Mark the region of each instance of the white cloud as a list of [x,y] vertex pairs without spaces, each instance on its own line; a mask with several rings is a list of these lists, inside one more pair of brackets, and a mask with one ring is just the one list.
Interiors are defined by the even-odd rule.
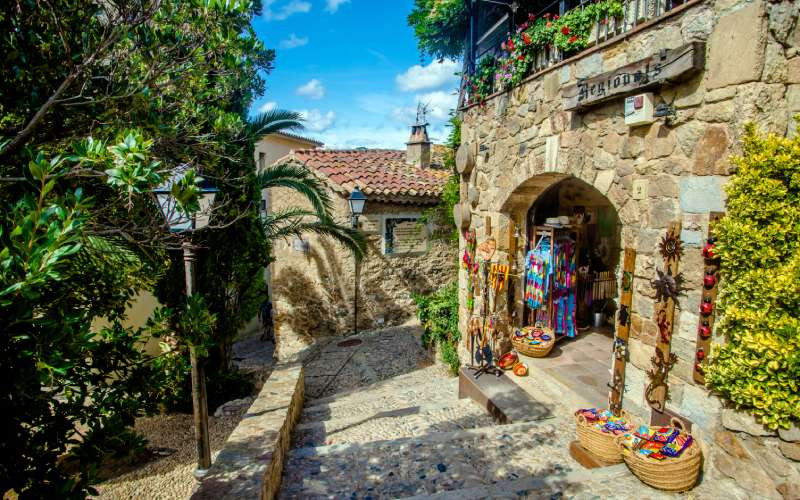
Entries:
[[336,12],[340,5],[345,4],[350,2],[350,0],[327,0],[326,8],[325,10],[332,13]]
[[282,5],[283,6],[273,11],[272,6],[276,0],[265,0],[263,7],[264,16],[267,21],[277,20],[278,21],[286,19],[294,14],[301,13],[308,13],[311,9],[311,3],[303,0],[290,0]]
[[295,33],[291,33],[288,39],[283,40],[279,43],[280,48],[291,49],[307,45],[309,41],[309,37],[297,37]]
[[317,100],[323,98],[325,94],[325,88],[319,80],[315,79],[312,79],[305,84],[297,88],[295,92],[297,95],[304,96],[308,97],[308,98]]
[[443,122],[449,119],[451,111],[456,108],[457,100],[457,95],[451,92],[441,91],[435,91],[416,95],[413,104],[395,107],[391,112],[390,116],[396,121],[407,125],[414,123],[416,116],[418,102],[428,107],[426,119],[432,123]]
[[258,108],[258,113],[265,113],[273,110],[277,107],[277,103],[273,101],[270,101],[265,103]]
[[310,110],[300,110],[299,112],[304,120],[304,124],[307,129],[314,132],[321,132],[326,130],[332,126],[335,123],[336,117],[335,113],[331,110],[325,113],[320,112],[318,109],[312,109]]
[[[359,147],[374,148],[397,149],[404,150],[410,134],[410,128],[403,125],[393,124],[387,124],[371,126],[367,124],[342,124],[331,128],[315,136],[329,149],[350,149]],[[429,127],[429,136],[433,142],[440,143],[447,137],[448,132],[444,126]]]
[[405,92],[409,92],[440,88],[446,84],[451,83],[455,84],[458,77],[454,74],[460,70],[457,62],[449,60],[434,61],[426,66],[416,65],[409,68],[403,73],[397,75],[395,79],[398,89]]

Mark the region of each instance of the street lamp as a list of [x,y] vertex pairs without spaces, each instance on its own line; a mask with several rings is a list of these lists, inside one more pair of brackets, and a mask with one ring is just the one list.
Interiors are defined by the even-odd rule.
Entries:
[[[189,165],[180,165],[167,182],[153,190],[160,209],[171,232],[183,234],[182,246],[185,272],[186,297],[190,297],[195,292],[194,279],[195,247],[192,245],[190,236],[193,231],[200,230],[209,224],[210,210],[218,190],[209,181],[203,180],[200,185],[199,210],[191,215],[187,215],[179,210],[177,201],[172,191],[173,186],[186,174]],[[211,457],[208,428],[208,414],[205,376],[203,367],[198,358],[195,346],[189,346],[190,356],[193,410],[197,455],[197,466],[194,472],[195,479],[203,479],[211,465]]]
[[[359,188],[358,186],[355,186],[348,199],[349,209],[350,207],[352,229],[358,229],[358,217],[362,214],[367,198]],[[358,296],[359,274],[359,263],[357,255],[355,258],[355,275],[354,298],[354,335],[358,333]]]

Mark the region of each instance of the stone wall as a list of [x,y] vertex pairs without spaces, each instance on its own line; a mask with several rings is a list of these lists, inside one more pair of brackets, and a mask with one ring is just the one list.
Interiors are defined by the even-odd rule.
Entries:
[[[462,141],[480,148],[473,171],[462,179],[462,201],[472,208],[472,227],[476,229],[479,242],[486,238],[485,221],[488,216],[499,246],[495,259],[502,261],[508,257],[507,230],[510,221],[521,224],[529,207],[546,188],[570,176],[592,185],[614,205],[621,223],[621,246],[637,249],[629,362],[627,366],[625,403],[647,408],[643,395],[658,330],[654,320],[654,293],[650,283],[662,261],[656,247],[670,221],[681,220],[685,252],[680,264],[686,292],[678,301],[671,349],[679,358],[670,375],[671,399],[666,406],[693,421],[698,433],[709,437],[718,424],[723,403],[691,380],[703,270],[700,245],[706,235],[710,211],[725,210],[724,185],[731,173],[730,156],[739,153],[744,124],[755,121],[760,131],[785,134],[797,131],[791,116],[800,110],[800,29],[797,22],[799,3],[732,0],[700,1],[655,24],[558,65],[515,88],[463,113]],[[622,97],[576,112],[563,110],[564,91],[580,78],[593,76],[695,41],[705,42],[705,69],[686,81],[653,90],[657,103],[672,104],[677,116],[645,126],[629,127],[624,124]],[[466,275],[460,272],[463,311]],[[522,310],[520,282],[515,307]],[[634,195],[634,183],[647,189]],[[521,245],[515,259],[522,264]]]
[[215,459],[209,472],[192,496],[192,500],[259,499],[269,500],[276,498],[279,491],[283,469],[291,441],[291,433],[301,413],[304,399],[304,382],[303,367],[299,364],[278,364],[273,371],[256,398]]
[[[354,257],[340,244],[327,237],[309,235],[302,237],[308,248],[304,251],[295,240],[277,241],[273,253],[276,261],[270,266],[278,356],[283,359],[293,356],[312,342],[315,337],[347,334],[353,332],[355,267]],[[455,249],[445,242],[430,240],[426,252],[391,255],[383,255],[380,225],[373,222],[386,215],[419,215],[427,206],[372,202],[368,200],[359,224],[368,241],[368,253],[359,270],[358,325],[360,330],[401,324],[416,313],[411,294],[429,292],[456,278]],[[307,201],[298,193],[279,187],[270,195],[270,210],[275,211],[294,206],[307,207]],[[349,208],[346,198],[330,190],[334,219],[343,224],[349,224]]]

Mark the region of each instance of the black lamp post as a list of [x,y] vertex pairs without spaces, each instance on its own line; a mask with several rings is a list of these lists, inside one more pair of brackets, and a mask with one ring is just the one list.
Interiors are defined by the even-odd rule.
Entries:
[[[352,229],[357,229],[359,216],[362,214],[367,198],[359,188],[358,186],[355,186],[348,199],[349,209],[350,207]],[[358,259],[356,256],[355,265],[354,307],[354,335],[358,333],[358,296],[359,274],[359,264]]]
[[[171,232],[180,233],[183,237],[182,244],[185,272],[186,297],[190,296],[195,292],[194,281],[195,248],[191,241],[190,234],[209,225],[210,209],[213,204],[218,189],[205,180],[201,183],[199,205],[199,210],[189,216],[177,209],[177,201],[172,192],[173,185],[184,175],[189,167],[184,165],[177,168],[171,178],[164,184],[152,191],[156,196],[157,202]],[[206,382],[203,366],[198,358],[195,346],[190,346],[191,378],[194,422],[197,454],[197,466],[193,475],[199,480],[206,475],[211,465],[211,455],[209,442]]]

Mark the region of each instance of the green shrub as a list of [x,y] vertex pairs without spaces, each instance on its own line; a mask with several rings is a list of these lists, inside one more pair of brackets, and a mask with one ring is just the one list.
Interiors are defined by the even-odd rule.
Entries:
[[461,337],[458,325],[458,287],[456,282],[442,287],[436,291],[427,295],[417,294],[413,296],[418,308],[418,316],[424,328],[424,333],[422,339],[426,348],[435,345],[439,347],[443,361],[448,365],[453,374],[457,374],[460,364],[457,351],[457,347]]
[[786,138],[774,135],[760,137],[752,124],[746,127],[743,156],[732,159],[738,170],[726,187],[728,195],[728,212],[716,227],[717,247],[722,266],[719,308],[722,317],[717,329],[727,337],[727,343],[715,349],[706,369],[707,384],[739,408],[748,409],[768,428],[786,427],[800,419],[800,244],[800,138]]

